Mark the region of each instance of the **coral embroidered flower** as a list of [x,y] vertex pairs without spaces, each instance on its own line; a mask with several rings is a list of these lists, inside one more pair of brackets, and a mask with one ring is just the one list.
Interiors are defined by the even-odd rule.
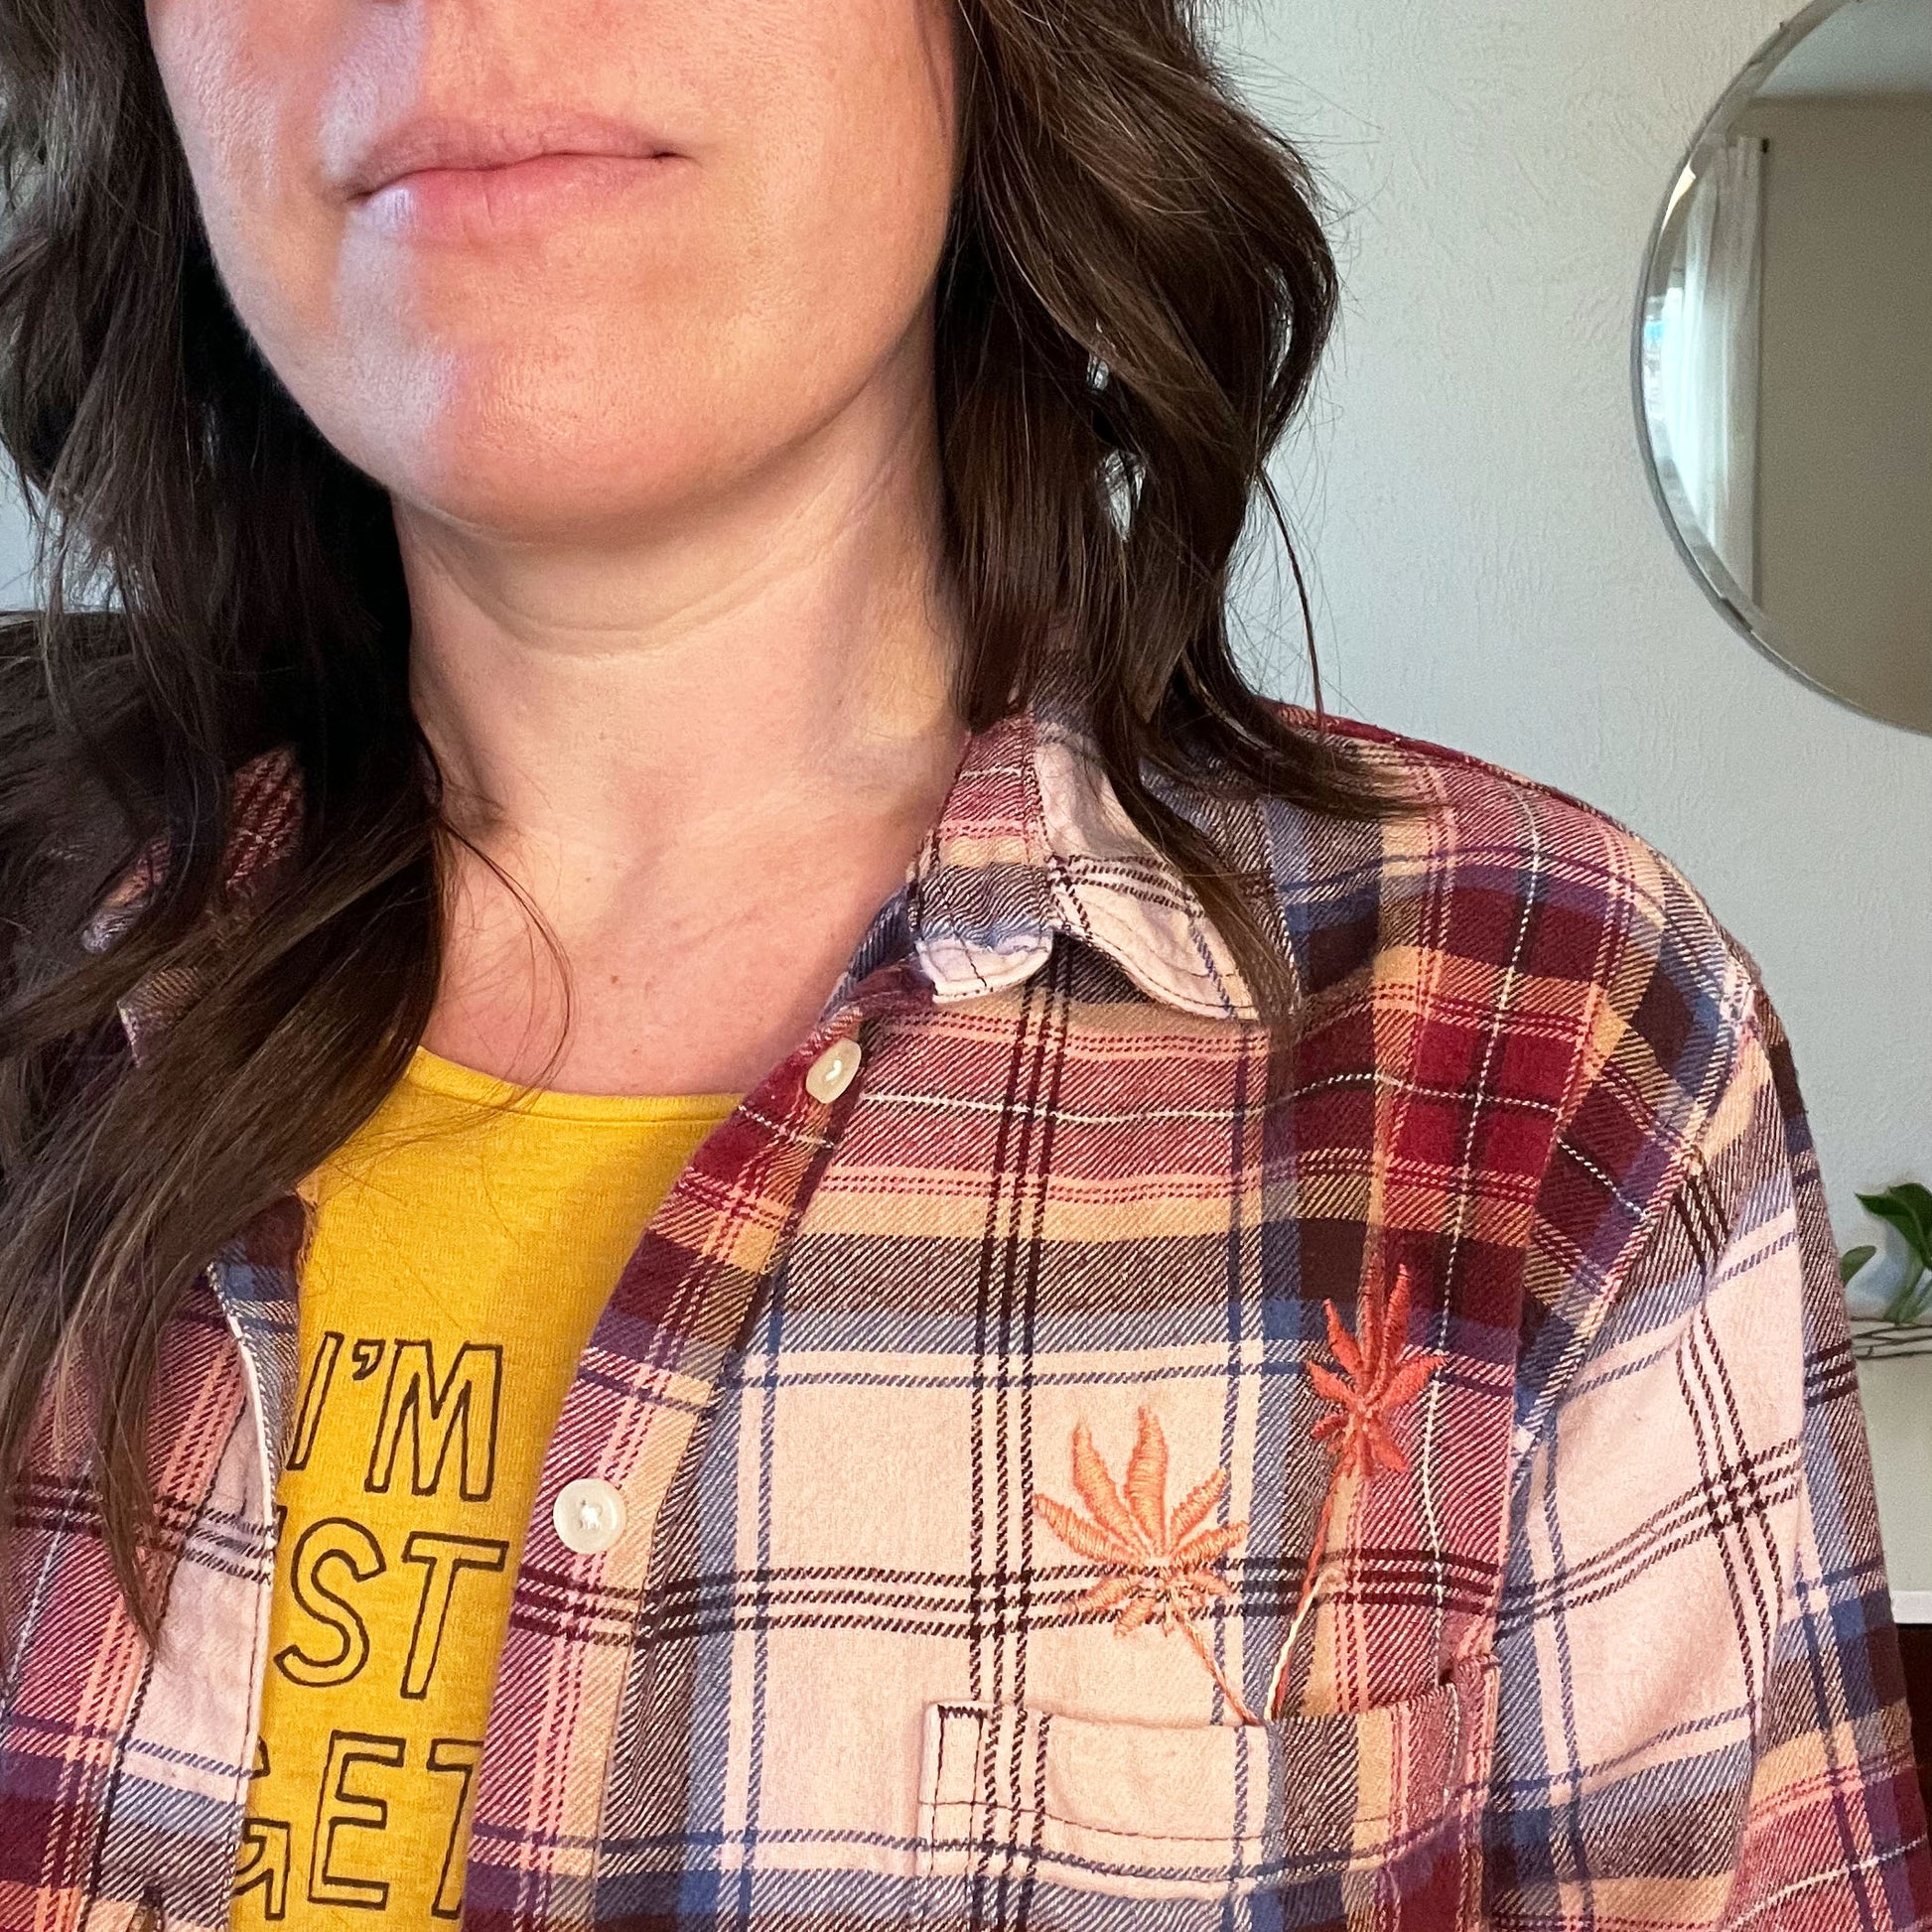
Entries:
[[1123,1482],[1117,1487],[1083,1421],[1075,1427],[1072,1443],[1072,1479],[1090,1514],[1035,1493],[1033,1506],[1067,1548],[1112,1572],[1075,1600],[1075,1614],[1113,1617],[1118,1635],[1152,1624],[1184,1635],[1241,1723],[1258,1722],[1226,1678],[1195,1627],[1195,1618],[1213,1601],[1233,1594],[1215,1567],[1246,1538],[1247,1522],[1213,1525],[1209,1521],[1228,1484],[1225,1470],[1218,1468],[1188,1492],[1170,1514],[1166,1502],[1169,1450],[1160,1422],[1151,1410],[1142,1409]]
[[1365,1284],[1354,1336],[1344,1327],[1332,1302],[1325,1304],[1328,1339],[1340,1373],[1311,1361],[1308,1371],[1312,1388],[1334,1407],[1313,1425],[1311,1434],[1328,1447],[1332,1459],[1329,1483],[1317,1521],[1298,1600],[1273,1673],[1267,1707],[1270,1718],[1282,1716],[1292,1655],[1312,1600],[1343,1482],[1358,1474],[1365,1486],[1380,1471],[1406,1475],[1409,1462],[1391,1428],[1392,1419],[1416,1400],[1447,1358],[1410,1349],[1406,1340],[1413,1293],[1410,1269],[1401,1267],[1386,1303],[1377,1281]]
[[1406,1340],[1412,1294],[1410,1270],[1402,1268],[1385,1307],[1378,1285],[1371,1283],[1365,1290],[1355,1338],[1348,1335],[1331,1301],[1325,1305],[1329,1345],[1343,1373],[1337,1374],[1314,1362],[1308,1365],[1311,1382],[1319,1395],[1337,1407],[1313,1425],[1311,1436],[1330,1445],[1337,1474],[1371,1475],[1378,1466],[1398,1474],[1407,1473],[1408,1461],[1390,1429],[1390,1418],[1416,1400],[1446,1358],[1408,1349]]

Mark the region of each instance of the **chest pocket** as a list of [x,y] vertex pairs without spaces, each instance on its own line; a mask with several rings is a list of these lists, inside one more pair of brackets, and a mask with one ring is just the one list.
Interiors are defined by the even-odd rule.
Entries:
[[1424,1697],[1356,1714],[1297,1719],[1264,1725],[1168,1727],[1083,1720],[1008,1706],[942,1705],[927,1710],[921,1778],[920,1861],[923,1924],[931,1929],[1027,1927],[1030,1932],[1078,1932],[1124,1922],[1109,1905],[1140,1900],[1164,1932],[1218,1932],[1256,1917],[1275,1925],[1452,1931],[1478,1923],[1481,1817],[1495,1727],[1495,1667],[1478,1660]]

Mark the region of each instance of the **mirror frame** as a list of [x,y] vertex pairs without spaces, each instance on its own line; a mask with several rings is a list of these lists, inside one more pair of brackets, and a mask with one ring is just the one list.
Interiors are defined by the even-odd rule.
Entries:
[[1645,376],[1645,326],[1652,301],[1664,292],[1661,282],[1690,200],[1689,189],[1701,171],[1709,150],[1728,134],[1734,121],[1757,97],[1763,82],[1794,49],[1828,19],[1858,0],[1811,0],[1751,56],[1697,130],[1669,183],[1645,250],[1630,338],[1630,374],[1639,454],[1653,498],[1674,546],[1704,594],[1735,631],[1784,672],[1846,711],[1916,738],[1929,735],[1920,727],[1891,718],[1837,691],[1780,647],[1767,616],[1729,574],[1698,530],[1694,519],[1674,501],[1673,481],[1664,476],[1651,431]]

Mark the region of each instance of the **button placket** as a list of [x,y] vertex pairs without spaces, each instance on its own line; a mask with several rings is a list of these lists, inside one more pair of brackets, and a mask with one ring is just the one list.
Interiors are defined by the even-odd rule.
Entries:
[[[836,1055],[836,1077],[825,1082],[833,1101],[849,1092],[865,1050],[853,1035],[890,1014],[930,1004],[930,989],[906,982],[907,966],[898,961],[877,970],[822,1016],[809,1036],[822,1043],[815,1055],[803,1042],[741,1104],[700,1188],[686,1172],[673,1186],[689,1225],[639,1251],[619,1287],[630,1313],[643,1318],[654,1339],[638,1352],[634,1326],[611,1328],[612,1310],[595,1331],[551,1437],[583,1446],[580,1466],[615,1468],[628,1486],[637,1521],[618,1485],[588,1474],[561,1483],[547,1514],[558,1546],[587,1561],[561,1584],[569,1616],[553,1612],[559,1581],[545,1575],[538,1531],[517,1582],[511,1635],[518,1666],[497,1692],[506,1714],[478,1771],[478,1817],[492,1820],[529,1816],[539,1763],[514,1747],[520,1718],[532,1726],[547,1719],[549,1687],[573,1675],[563,1667],[612,1585],[654,1601],[682,1549],[683,1538],[659,1533],[665,1501],[679,1495],[679,1471],[705,1452],[705,1437],[727,1367],[715,1337],[738,1330],[757,1299],[782,1267],[800,1216],[833,1150],[835,1116],[805,1078],[812,1067]],[[632,1708],[620,1694],[573,1712],[572,1762],[605,1769],[605,1802],[610,1803],[621,1722]],[[758,1188],[760,1208],[740,1268],[720,1271],[711,1265],[729,1208],[719,1198],[741,1186]],[[648,1439],[679,1413],[689,1416],[689,1437],[668,1455],[657,1453],[658,1477],[640,1478]],[[634,1647],[621,1665],[626,1683],[646,1652]],[[724,1150],[731,1154],[731,1187],[719,1189]],[[577,1500],[587,1491],[600,1506],[590,1521]],[[707,1317],[690,1323],[701,1290]],[[602,1353],[594,1375],[587,1358]]]
[[[556,1493],[551,1512],[552,1524],[559,1541],[575,1555],[601,1556],[616,1546],[624,1533],[627,1511],[621,1490],[603,1477],[586,1476],[567,1481]],[[817,1055],[804,1074],[803,1084],[810,1097],[828,1107],[852,1086],[865,1052],[857,1036],[837,1038]]]

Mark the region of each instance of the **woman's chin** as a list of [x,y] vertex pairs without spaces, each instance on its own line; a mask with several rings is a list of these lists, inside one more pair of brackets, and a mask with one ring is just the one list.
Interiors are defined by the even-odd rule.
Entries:
[[526,437],[505,436],[500,422],[485,434],[446,434],[413,449],[375,453],[360,464],[388,488],[397,502],[446,524],[521,546],[611,542],[673,513],[716,479],[715,457],[696,436],[558,436],[554,419]]

